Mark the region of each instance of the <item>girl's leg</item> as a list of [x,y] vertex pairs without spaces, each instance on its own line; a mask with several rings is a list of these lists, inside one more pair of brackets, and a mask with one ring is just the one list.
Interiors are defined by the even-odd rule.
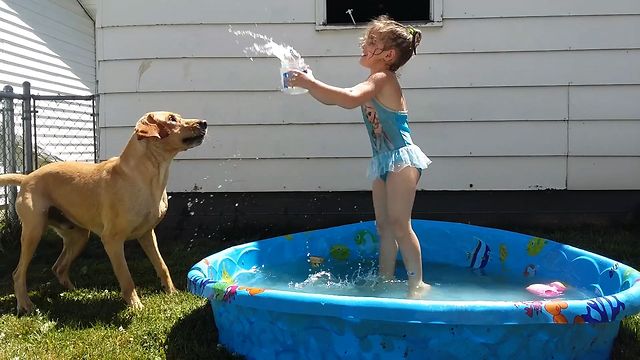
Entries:
[[398,247],[388,222],[387,209],[387,194],[385,181],[377,177],[372,184],[372,191],[373,201],[377,230],[380,238],[379,261],[379,276],[386,280],[394,279],[395,269]]
[[423,282],[421,251],[419,241],[411,226],[411,216],[417,184],[420,175],[417,169],[412,167],[407,167],[397,172],[391,172],[388,176],[386,184],[388,224],[391,228],[392,233],[397,242],[408,276],[408,283],[409,287],[408,296],[411,298],[419,298],[423,293],[429,289],[429,286]]

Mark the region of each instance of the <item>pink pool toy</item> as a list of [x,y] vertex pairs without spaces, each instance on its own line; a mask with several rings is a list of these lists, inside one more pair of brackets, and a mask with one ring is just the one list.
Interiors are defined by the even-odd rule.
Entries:
[[563,294],[566,288],[566,286],[560,282],[552,282],[548,284],[532,284],[527,287],[526,290],[533,294],[543,297],[555,297],[559,296]]

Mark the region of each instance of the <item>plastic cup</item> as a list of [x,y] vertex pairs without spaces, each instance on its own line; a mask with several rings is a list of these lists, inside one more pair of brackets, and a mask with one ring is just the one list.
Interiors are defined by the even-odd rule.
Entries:
[[306,68],[302,69],[296,66],[283,66],[280,68],[281,80],[281,91],[286,94],[293,95],[303,94],[308,92],[308,90],[300,87],[289,86],[289,75],[290,77],[289,71],[296,70],[301,71],[306,73],[307,72]]

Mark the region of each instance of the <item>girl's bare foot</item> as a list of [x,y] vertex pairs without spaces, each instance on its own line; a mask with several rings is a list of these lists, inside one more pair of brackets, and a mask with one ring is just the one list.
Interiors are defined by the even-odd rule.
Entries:
[[419,283],[415,286],[410,288],[408,292],[407,298],[412,299],[422,299],[425,294],[431,289],[431,285],[425,283],[421,281],[420,283]]

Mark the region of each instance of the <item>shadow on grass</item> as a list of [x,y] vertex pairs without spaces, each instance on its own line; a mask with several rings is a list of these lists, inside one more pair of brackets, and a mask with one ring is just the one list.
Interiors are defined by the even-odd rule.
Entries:
[[[67,327],[77,329],[91,328],[97,324],[103,324],[116,327],[121,326],[125,328],[131,323],[130,319],[115,315],[122,312],[126,306],[122,300],[106,294],[100,294],[99,290],[92,290],[91,293],[98,293],[99,295],[91,295],[86,292],[74,291],[63,293],[54,292],[55,286],[42,285],[38,291],[30,293],[30,297],[39,313],[56,322],[58,327]],[[0,314],[16,314],[16,296],[6,296],[0,297]]]
[[[218,343],[218,332],[210,303],[207,301],[204,306],[199,307],[177,321],[172,327],[167,335],[166,344],[166,359],[243,359],[243,357],[234,356]],[[223,243],[219,242],[209,242],[205,239],[197,239],[187,246],[179,245],[167,246],[166,253],[171,254],[164,259],[171,270],[174,283],[178,289],[185,289],[187,285],[187,273],[192,266],[202,259],[214,253],[230,246],[236,245],[249,240],[231,241]],[[141,284],[147,283],[151,284],[155,279],[142,279]]]
[[[98,323],[126,327],[131,321],[113,315],[120,313],[126,306],[120,297],[113,291],[119,291],[117,283],[109,262],[99,241],[94,241],[90,243],[85,252],[72,267],[71,276],[77,287],[78,291],[68,291],[59,285],[50,268],[61,250],[61,240],[49,232],[41,241],[27,272],[27,284],[30,298],[39,312],[50,319],[56,321],[58,326],[82,329],[89,328]],[[0,259],[0,314],[16,314],[17,301],[14,295],[12,273],[18,261],[20,251],[19,242],[5,248]]]
[[210,304],[207,302],[205,305],[195,310],[175,323],[167,336],[167,343],[166,355],[167,359],[241,359],[241,357],[232,355],[224,348],[218,345],[218,334]]

